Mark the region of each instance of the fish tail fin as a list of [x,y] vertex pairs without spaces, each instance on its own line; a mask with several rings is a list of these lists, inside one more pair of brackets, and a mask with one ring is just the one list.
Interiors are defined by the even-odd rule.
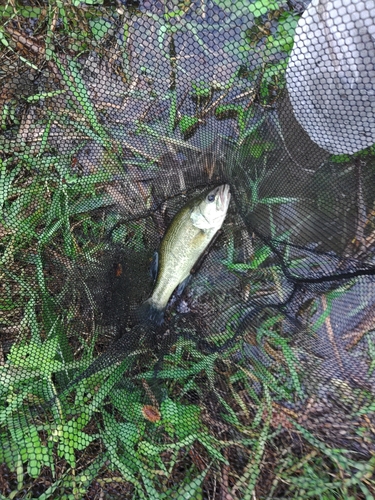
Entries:
[[150,323],[156,326],[162,325],[164,321],[164,316],[165,308],[158,308],[151,297],[143,303],[139,308],[136,314],[139,322],[144,323]]

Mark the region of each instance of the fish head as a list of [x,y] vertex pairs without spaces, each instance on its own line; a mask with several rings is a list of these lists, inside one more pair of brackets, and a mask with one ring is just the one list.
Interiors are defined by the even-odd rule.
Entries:
[[193,224],[196,227],[203,230],[212,229],[219,229],[222,225],[227,213],[231,197],[229,184],[224,184],[215,188],[199,197],[194,205],[190,216]]

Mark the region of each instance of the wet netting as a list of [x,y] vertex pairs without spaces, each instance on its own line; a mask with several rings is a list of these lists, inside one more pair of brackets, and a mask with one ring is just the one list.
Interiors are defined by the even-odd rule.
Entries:
[[196,499],[371,499],[375,497],[375,0],[68,0],[3,0],[0,14],[0,499]]

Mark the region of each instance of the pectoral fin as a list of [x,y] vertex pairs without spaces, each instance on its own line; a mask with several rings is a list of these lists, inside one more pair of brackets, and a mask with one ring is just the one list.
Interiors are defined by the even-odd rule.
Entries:
[[153,256],[150,268],[150,273],[153,283],[156,281],[158,273],[159,261],[159,255],[157,251],[155,251],[153,255]]
[[190,282],[191,278],[191,274],[189,274],[178,286],[176,290],[176,295],[179,296],[181,295],[188,284]]

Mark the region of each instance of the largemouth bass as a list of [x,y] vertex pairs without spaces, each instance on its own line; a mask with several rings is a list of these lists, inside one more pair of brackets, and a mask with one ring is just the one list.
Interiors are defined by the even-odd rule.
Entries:
[[231,197],[229,185],[224,184],[194,198],[189,202],[175,215],[162,240],[159,251],[157,278],[152,295],[140,308],[140,316],[142,320],[150,320],[156,324],[162,324],[164,320],[164,311],[174,290],[188,278],[193,267],[221,227],[226,216]]

